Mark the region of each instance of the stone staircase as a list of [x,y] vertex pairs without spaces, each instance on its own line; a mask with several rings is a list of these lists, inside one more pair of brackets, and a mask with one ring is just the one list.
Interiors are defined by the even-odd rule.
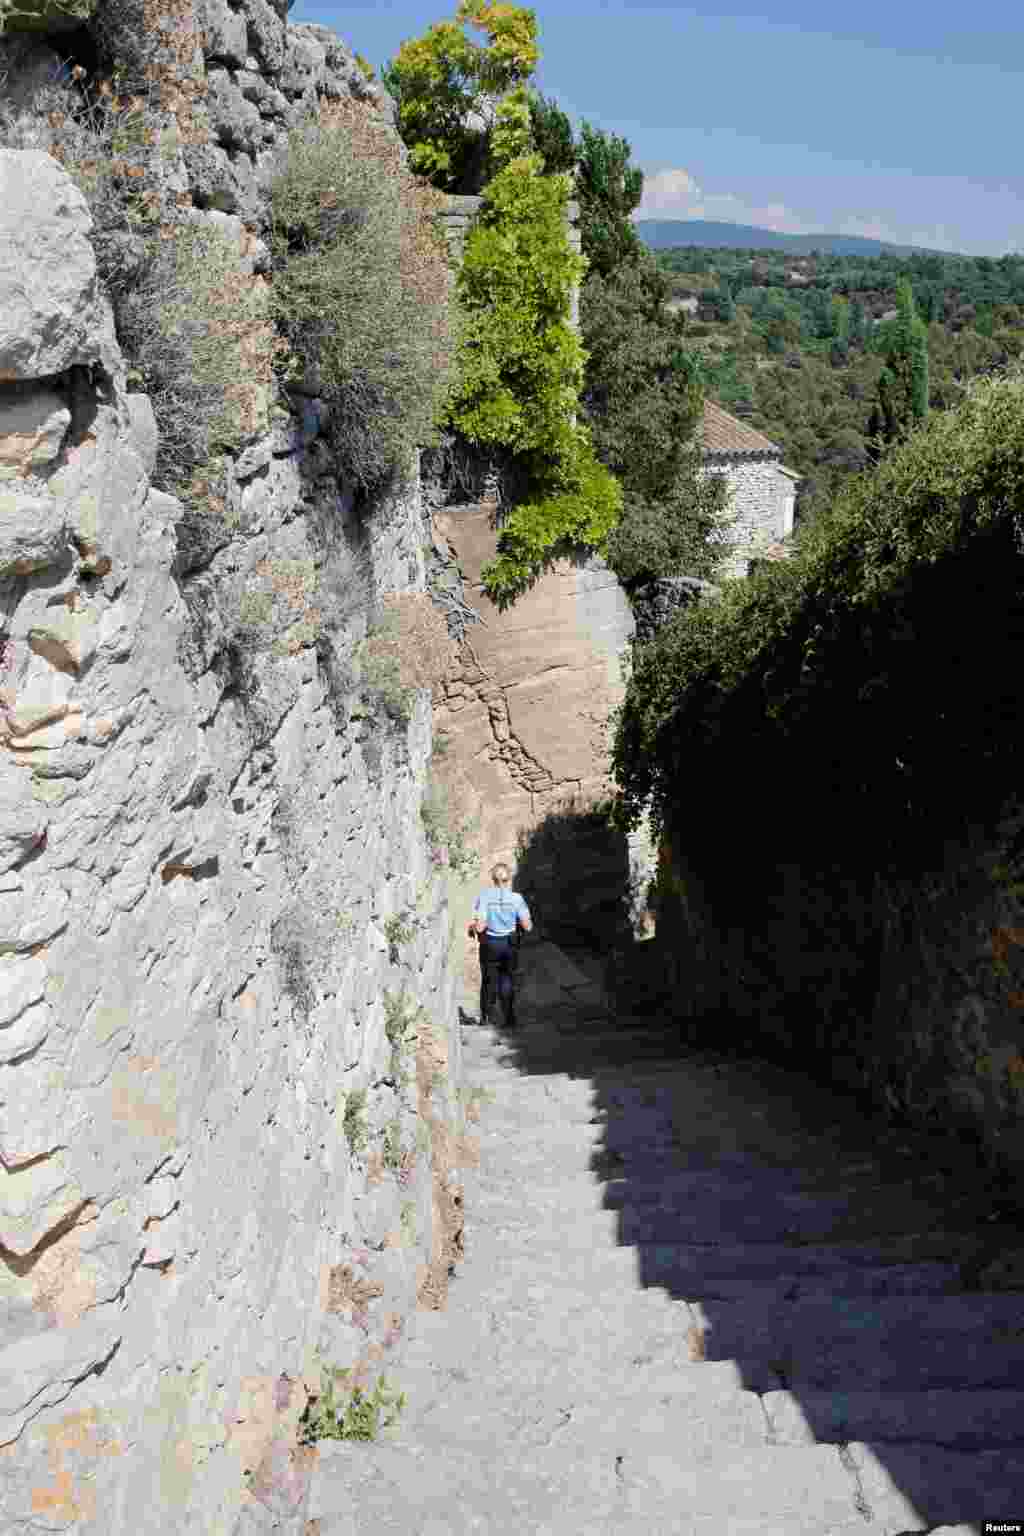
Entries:
[[983,1521],[1024,1519],[1024,1292],[1007,1288],[1005,1257],[1024,1247],[1024,1235],[1000,1210],[983,1176],[944,1142],[889,1130],[803,1077],[760,1062],[683,1049],[671,1033],[608,1017],[599,990],[551,946],[524,951],[520,1030],[507,1038],[469,1023],[462,1029],[466,1077],[494,1095],[480,1112],[481,1163],[466,1185],[466,1260],[452,1284],[447,1312],[423,1315],[394,1380],[408,1400],[397,1426],[372,1445],[321,1442],[306,1511],[310,1536],[461,1536],[472,1531],[507,1536],[891,1536],[920,1531],[981,1535]]

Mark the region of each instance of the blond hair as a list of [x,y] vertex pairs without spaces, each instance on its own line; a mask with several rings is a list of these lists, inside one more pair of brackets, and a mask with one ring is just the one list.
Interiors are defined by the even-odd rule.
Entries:
[[491,870],[491,876],[496,884],[500,884],[504,881],[511,881],[511,871],[507,863],[499,862],[494,865]]

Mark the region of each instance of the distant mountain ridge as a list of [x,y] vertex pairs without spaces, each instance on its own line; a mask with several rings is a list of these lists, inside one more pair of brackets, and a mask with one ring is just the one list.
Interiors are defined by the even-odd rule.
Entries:
[[953,253],[932,251],[925,248],[891,243],[859,236],[819,234],[805,235],[788,234],[750,226],[701,220],[637,220],[634,225],[642,241],[653,250],[676,246],[695,246],[704,248],[769,249],[785,250],[795,255],[806,255],[817,250],[833,255],[858,256],[933,254],[948,255]]

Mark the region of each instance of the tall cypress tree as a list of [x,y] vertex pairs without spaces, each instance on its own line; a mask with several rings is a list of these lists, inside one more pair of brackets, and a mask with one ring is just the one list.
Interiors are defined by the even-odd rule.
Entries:
[[868,427],[869,436],[880,438],[887,445],[904,436],[912,427],[926,418],[928,410],[929,374],[927,327],[916,311],[911,285],[906,278],[897,285],[897,315],[883,343],[886,364],[879,379],[877,400]]
[[849,317],[849,342],[851,347],[862,348],[866,337],[866,325],[864,309],[860,301],[856,298],[851,301]]

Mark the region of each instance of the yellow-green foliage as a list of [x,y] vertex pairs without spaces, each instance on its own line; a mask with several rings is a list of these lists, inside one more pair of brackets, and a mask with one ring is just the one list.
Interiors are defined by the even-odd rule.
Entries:
[[[718,775],[729,756],[754,751],[763,755],[799,740],[804,763],[814,743],[835,752],[824,788],[839,792],[842,765],[846,819],[852,815],[852,796],[870,789],[878,823],[884,791],[905,814],[910,786],[955,785],[954,761],[974,761],[976,774],[1014,746],[998,720],[999,688],[1012,689],[1012,661],[992,654],[987,677],[952,671],[956,656],[983,631],[987,610],[1012,599],[998,586],[1014,548],[1024,547],[1024,372],[1017,368],[1007,374],[971,382],[961,406],[935,414],[885,457],[873,473],[848,480],[832,507],[809,527],[794,558],[752,579],[725,583],[721,599],[674,617],[637,656],[617,726],[613,762],[620,789],[616,819],[634,826],[649,799],[657,827],[682,793],[696,794],[702,771]],[[977,550],[990,592],[962,589],[956,618],[962,633],[941,665],[921,647],[946,645],[956,572]],[[948,570],[949,589],[929,583],[929,566]],[[993,689],[987,715],[976,702]]]
[[[411,167],[445,189],[457,186],[480,134],[493,127],[502,99],[518,90],[533,71],[540,57],[536,41],[536,19],[533,10],[495,0],[461,0],[454,20],[432,25],[423,38],[406,41],[383,73],[384,82],[397,102],[399,131],[409,149]],[[504,148],[508,149],[518,109],[503,118]],[[467,23],[482,31],[489,41],[484,46],[469,39],[463,29]],[[468,120],[472,114],[485,125],[483,130],[471,127]]]
[[584,351],[570,323],[571,292],[585,271],[585,261],[569,247],[565,221],[570,179],[564,175],[545,177],[540,155],[517,156],[489,183],[477,222],[469,233],[457,289],[466,324],[450,411],[450,422],[472,442],[503,446],[523,458],[531,472],[531,490],[504,524],[497,560],[482,573],[490,596],[503,604],[526,588],[559,545],[574,544],[601,549],[622,508],[618,483],[595,459],[588,429],[574,422],[583,380]]

